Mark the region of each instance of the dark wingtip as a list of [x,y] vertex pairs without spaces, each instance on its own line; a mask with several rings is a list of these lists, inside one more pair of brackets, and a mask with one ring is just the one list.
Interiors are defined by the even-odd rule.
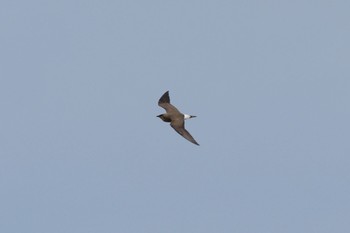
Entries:
[[193,139],[194,140],[189,140],[189,141],[198,146],[200,146],[199,142],[198,144],[197,141]]
[[170,103],[169,91],[166,91],[161,97],[158,102],[159,104],[164,103]]

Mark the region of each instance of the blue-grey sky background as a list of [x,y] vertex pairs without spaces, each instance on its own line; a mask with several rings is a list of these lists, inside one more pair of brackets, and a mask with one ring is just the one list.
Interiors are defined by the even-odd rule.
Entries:
[[[192,1],[107,1],[18,1],[2,0],[0,6],[0,233],[85,233],[89,232],[110,233],[176,233],[180,232],[203,233],[258,233],[323,233],[350,232],[350,6],[350,1]],[[181,137],[167,124],[155,116],[165,111],[157,106],[158,99],[168,89],[172,101],[182,112],[199,116],[186,122],[186,127],[202,146],[195,146]]]

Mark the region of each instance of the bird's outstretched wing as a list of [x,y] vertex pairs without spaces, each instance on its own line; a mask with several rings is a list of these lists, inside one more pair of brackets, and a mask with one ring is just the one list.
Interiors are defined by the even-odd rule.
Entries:
[[166,110],[166,112],[170,113],[172,112],[176,113],[180,113],[178,109],[172,105],[170,103],[169,91],[168,91],[164,93],[161,97],[158,102],[158,105]]
[[199,146],[199,145],[196,141],[186,129],[185,130],[184,123],[184,119],[179,118],[174,120],[170,123],[170,124],[172,128],[174,128],[176,132],[177,132],[182,136],[191,142]]

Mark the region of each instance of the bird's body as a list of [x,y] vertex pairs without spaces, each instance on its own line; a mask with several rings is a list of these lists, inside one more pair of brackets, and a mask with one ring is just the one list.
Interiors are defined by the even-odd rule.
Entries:
[[165,122],[170,122],[171,127],[182,136],[191,142],[197,145],[199,145],[191,135],[185,128],[184,125],[184,120],[192,118],[197,116],[186,115],[188,114],[183,114],[175,107],[171,104],[170,103],[169,90],[162,95],[158,102],[158,105],[166,110],[166,113],[156,116],[160,118]]

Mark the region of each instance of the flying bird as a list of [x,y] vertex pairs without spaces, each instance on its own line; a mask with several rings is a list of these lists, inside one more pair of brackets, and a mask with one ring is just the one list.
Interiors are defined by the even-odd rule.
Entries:
[[157,116],[165,122],[170,122],[170,126],[178,133],[186,139],[195,144],[199,146],[199,145],[196,141],[191,135],[185,128],[185,120],[196,117],[191,115],[181,113],[178,109],[171,104],[170,103],[169,91],[166,91],[161,97],[158,102],[158,105],[166,110],[166,113]]

